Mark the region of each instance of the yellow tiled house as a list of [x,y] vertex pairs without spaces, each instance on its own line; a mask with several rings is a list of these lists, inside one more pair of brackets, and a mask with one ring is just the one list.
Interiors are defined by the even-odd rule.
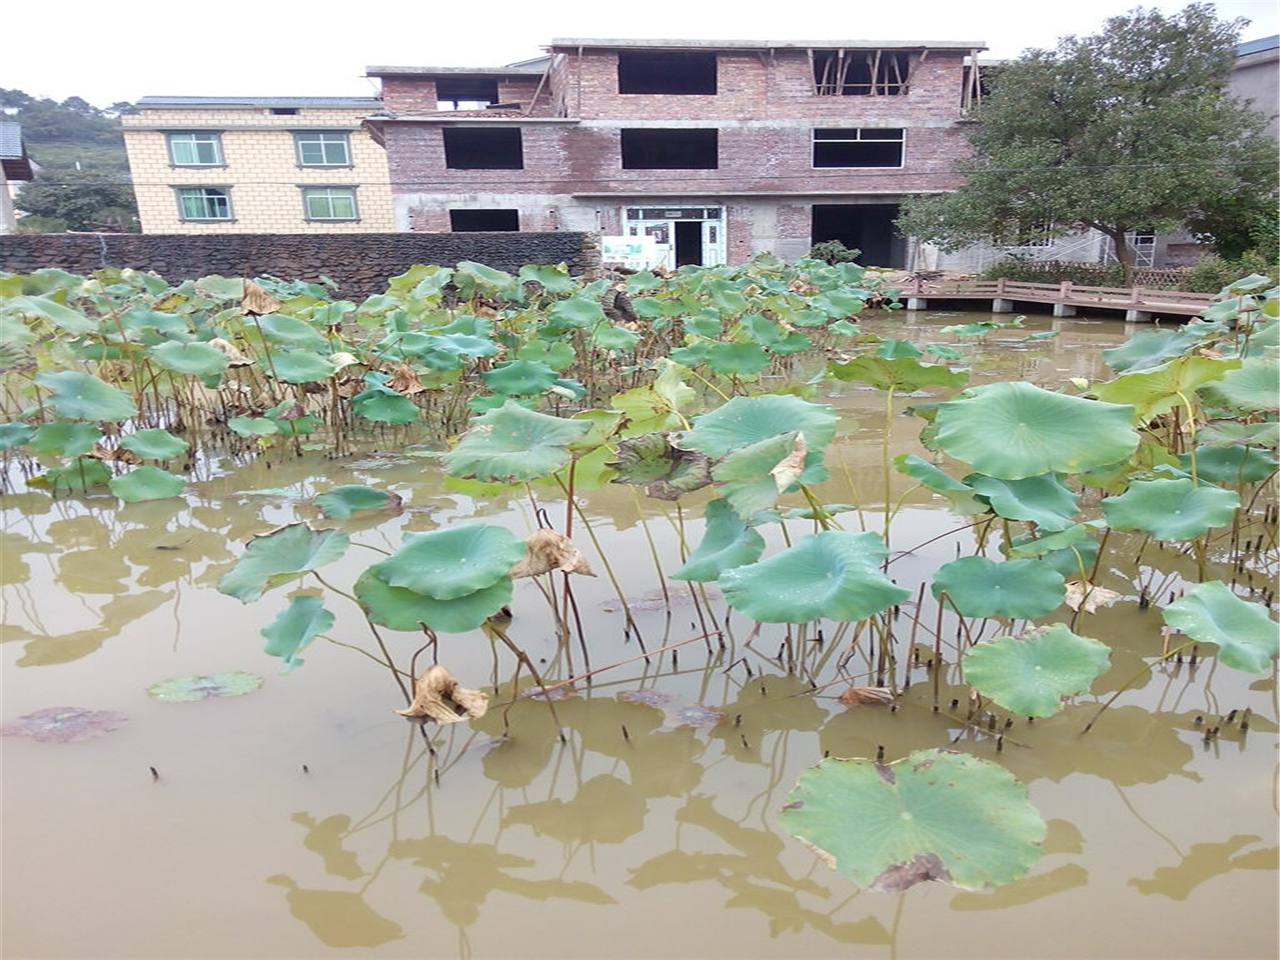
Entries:
[[143,233],[317,233],[394,232],[386,153],[361,121],[381,107],[377,98],[309,97],[267,98],[150,96],[137,101],[138,114],[121,118]]

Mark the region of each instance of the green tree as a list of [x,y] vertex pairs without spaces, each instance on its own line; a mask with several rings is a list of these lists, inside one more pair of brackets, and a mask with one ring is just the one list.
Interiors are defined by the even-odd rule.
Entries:
[[23,186],[16,199],[16,207],[29,214],[65,223],[67,229],[81,231],[137,232],[136,206],[132,186],[118,177],[71,170],[60,170],[51,175],[43,175]]
[[1233,208],[1274,203],[1277,187],[1277,144],[1262,134],[1263,119],[1227,94],[1241,22],[1218,20],[1209,4],[1192,4],[1172,16],[1140,8],[1108,20],[1099,35],[1063,38],[1054,51],[1030,50],[998,71],[989,96],[974,114],[973,156],[957,166],[967,183],[954,194],[909,198],[897,223],[904,233],[952,250],[983,239],[1008,244],[1021,233],[1049,223],[1057,234],[1088,228],[1099,230],[1113,240],[1127,283],[1134,261],[1124,236],[1133,229],[1171,231],[1199,224],[1225,236]]

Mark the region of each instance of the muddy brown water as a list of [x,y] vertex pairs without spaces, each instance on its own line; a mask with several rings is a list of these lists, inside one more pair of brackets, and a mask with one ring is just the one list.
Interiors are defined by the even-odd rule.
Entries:
[[[446,481],[428,459],[376,450],[358,459],[263,461],[194,485],[189,499],[121,506],[111,497],[54,501],[41,492],[4,497],[3,722],[47,707],[78,706],[128,715],[117,730],[84,742],[52,743],[7,736],[3,744],[3,954],[11,958],[420,957],[1275,957],[1277,950],[1276,676],[1250,677],[1206,661],[1161,668],[1121,699],[1086,737],[1078,734],[1090,715],[1161,647],[1159,612],[1135,604],[1139,579],[1194,576],[1194,564],[1170,551],[1138,551],[1138,541],[1113,534],[1099,581],[1126,599],[1081,620],[1078,629],[1113,646],[1112,667],[1079,702],[1048,721],[1014,724],[1003,750],[944,709],[960,688],[943,685],[944,714],[933,714],[927,671],[917,668],[899,710],[839,704],[840,683],[817,693],[775,663],[783,632],[730,620],[734,649],[709,657],[701,641],[603,673],[554,702],[567,736],[561,744],[545,703],[522,700],[510,712],[513,737],[501,739],[500,709],[476,723],[429,730],[434,758],[416,729],[394,714],[400,695],[383,667],[318,639],[292,674],[264,655],[259,631],[283,607],[285,589],[247,606],[213,589],[247,537],[312,512],[305,500],[335,483],[367,482],[401,493],[409,509],[398,517],[335,522],[360,542],[389,550],[403,533],[479,517],[524,532],[532,521],[525,497],[489,496]],[[1050,828],[1045,855],[1027,877],[997,891],[966,892],[931,882],[897,895],[860,891],[779,829],[775,817],[798,773],[824,756],[898,756],[946,744],[1004,764],[1025,783]],[[680,562],[671,515],[640,505],[626,486],[585,491],[584,504],[619,575],[650,650],[701,633],[696,610],[676,583],[670,612],[660,596],[644,525],[668,571]],[[1134,332],[1117,321],[1033,319],[974,348],[975,377],[1060,385],[1066,378],[1103,376],[1100,352]],[[880,529],[882,394],[830,383],[818,395],[845,414],[822,495],[828,502],[862,502],[867,529]],[[576,583],[593,667],[638,655],[606,577]],[[147,687],[166,678],[235,670],[263,675],[262,689],[241,697],[168,704],[148,697]],[[529,581],[520,582],[510,632],[555,678],[566,676],[547,606]],[[891,531],[895,550],[912,546],[965,523],[895,472],[893,497],[907,496]],[[471,687],[510,681],[510,657],[495,671],[491,642],[479,633],[445,636],[439,659]],[[894,575],[912,590],[928,572],[976,544],[969,529],[895,561]],[[922,311],[867,323],[880,332],[941,341],[937,327],[986,317]],[[1249,707],[1254,723],[1206,745],[1198,720]],[[368,646],[366,628],[345,599],[331,598],[336,639]],[[379,554],[355,547],[324,575],[344,588]],[[918,452],[918,420],[900,413],[893,421],[892,452]],[[812,642],[806,662],[823,684],[835,674]],[[405,660],[421,638],[389,633],[395,654]],[[700,499],[685,506],[690,539],[700,538]],[[1029,345],[1008,342],[1051,327],[1059,338]],[[552,517],[563,516],[563,496],[541,491]],[[870,666],[860,654],[847,668],[865,676]]]

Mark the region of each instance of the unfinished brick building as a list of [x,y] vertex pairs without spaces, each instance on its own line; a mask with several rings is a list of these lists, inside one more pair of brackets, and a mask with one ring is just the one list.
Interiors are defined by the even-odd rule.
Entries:
[[865,264],[904,267],[913,257],[891,226],[904,195],[956,189],[954,162],[966,152],[965,116],[981,85],[972,65],[983,44],[975,42],[787,42],[561,39],[552,41],[544,58],[496,68],[370,67],[367,74],[381,79],[383,109],[367,122],[387,150],[397,230],[425,231],[504,230],[577,230],[655,238],[658,257],[667,265],[738,263],[766,250],[788,258],[804,254],[813,242],[835,239],[862,250]]

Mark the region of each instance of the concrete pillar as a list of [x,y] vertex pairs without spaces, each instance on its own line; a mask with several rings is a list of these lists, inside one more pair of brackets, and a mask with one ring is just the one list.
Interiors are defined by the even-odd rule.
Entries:
[[1014,305],[1013,301],[1006,299],[997,298],[992,300],[992,313],[1013,313]]
[[1125,315],[1125,321],[1131,323],[1144,323],[1151,322],[1152,318],[1150,312],[1137,309],[1127,309]]
[[926,298],[914,297],[907,297],[906,309],[911,310],[924,310],[928,308],[928,302]]
[[1053,306],[1052,315],[1055,317],[1071,317],[1076,315],[1077,308],[1072,305],[1056,303]]

